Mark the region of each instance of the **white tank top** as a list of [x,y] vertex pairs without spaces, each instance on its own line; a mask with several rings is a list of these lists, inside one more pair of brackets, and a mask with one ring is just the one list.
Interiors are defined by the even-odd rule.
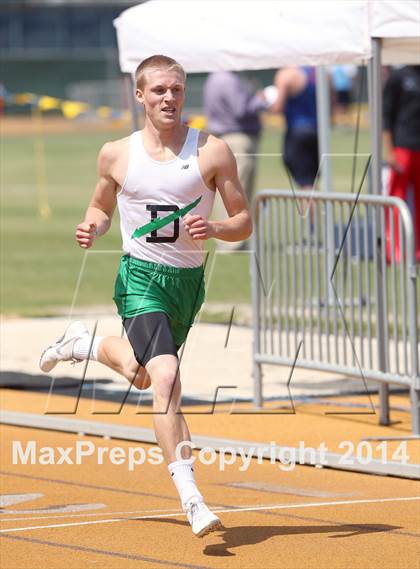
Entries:
[[121,189],[117,196],[124,252],[136,258],[161,264],[178,267],[196,267],[203,263],[203,240],[193,240],[186,231],[181,219],[186,213],[197,214],[209,219],[213,205],[215,192],[207,187],[200,173],[198,161],[198,141],[200,130],[189,128],[185,142],[179,155],[167,162],[156,161],[149,156],[144,148],[141,131],[136,131],[130,136],[129,147],[129,159],[126,177]]

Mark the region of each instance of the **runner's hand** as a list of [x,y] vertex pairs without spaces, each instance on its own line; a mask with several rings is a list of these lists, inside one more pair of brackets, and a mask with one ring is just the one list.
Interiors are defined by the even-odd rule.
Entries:
[[78,243],[81,248],[87,249],[91,247],[95,238],[97,235],[97,226],[95,222],[83,222],[77,226],[75,236]]
[[211,222],[210,222],[199,215],[192,215],[188,214],[183,218],[183,222],[186,230],[192,238],[196,240],[199,239],[205,240],[210,238],[214,236],[214,234]]

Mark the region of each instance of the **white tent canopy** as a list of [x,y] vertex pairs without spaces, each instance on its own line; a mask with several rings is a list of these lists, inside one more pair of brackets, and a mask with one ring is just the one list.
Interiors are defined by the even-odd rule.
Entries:
[[152,0],[126,10],[114,21],[117,33],[121,71],[132,74],[139,62],[149,56],[158,53],[169,55],[180,62],[188,72],[204,72],[224,69],[231,70],[274,68],[286,65],[328,65],[338,63],[359,63],[371,57],[371,37],[385,38],[382,63],[420,63],[420,13],[418,0],[303,0],[296,1],[282,0],[239,1],[235,0]]
[[382,62],[385,64],[420,64],[420,5],[418,0],[376,0],[372,2],[371,15],[370,37],[382,38]]

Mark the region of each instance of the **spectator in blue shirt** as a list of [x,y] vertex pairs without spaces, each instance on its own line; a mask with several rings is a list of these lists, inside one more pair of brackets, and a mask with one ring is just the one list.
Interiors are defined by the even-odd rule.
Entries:
[[357,67],[354,65],[333,65],[330,71],[332,87],[333,87],[335,97],[334,102],[334,114],[335,122],[339,123],[343,123],[349,120],[348,114],[352,101],[352,97],[353,79],[357,72]]

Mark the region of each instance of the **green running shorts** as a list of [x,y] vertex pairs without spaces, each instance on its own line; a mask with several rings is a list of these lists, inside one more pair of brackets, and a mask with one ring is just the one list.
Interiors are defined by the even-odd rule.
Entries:
[[204,301],[205,293],[204,270],[203,266],[191,268],[178,268],[141,260],[125,254],[121,259],[115,285],[114,299],[120,316],[124,319],[151,312],[164,312],[168,316],[175,345],[179,346],[183,344],[192,325],[196,315]]

